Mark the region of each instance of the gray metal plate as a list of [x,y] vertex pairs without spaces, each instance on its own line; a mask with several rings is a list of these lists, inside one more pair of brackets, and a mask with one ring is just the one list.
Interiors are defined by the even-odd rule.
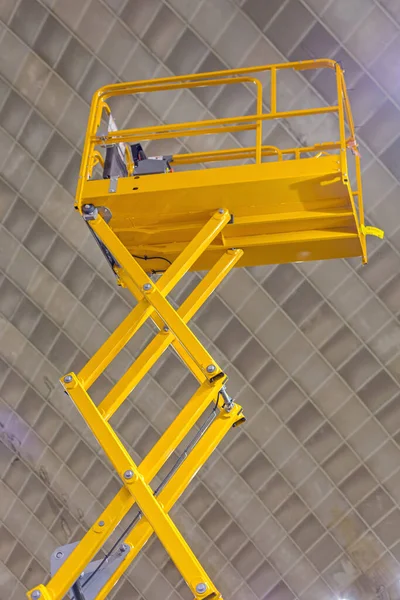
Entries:
[[[116,569],[127,556],[131,547],[125,545],[125,549],[117,551],[115,554],[111,555],[82,591],[86,600],[94,600],[100,591],[113,574]],[[58,547],[51,557],[50,564],[51,575],[54,575],[79,543],[77,542]],[[81,576],[79,581],[82,587],[85,583],[93,572],[100,564],[101,559],[88,564]],[[77,600],[72,589],[68,593],[69,600]]]

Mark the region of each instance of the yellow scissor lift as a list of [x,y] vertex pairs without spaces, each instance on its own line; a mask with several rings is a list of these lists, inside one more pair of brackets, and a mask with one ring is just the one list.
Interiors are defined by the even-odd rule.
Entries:
[[[379,233],[364,226],[359,154],[342,69],[334,60],[316,60],[103,86],[93,97],[75,203],[112,267],[120,284],[128,289],[138,303],[78,374],[69,373],[60,380],[122,480],[119,492],[79,543],[58,548],[52,557],[50,581],[27,592],[30,599],[60,600],[67,594],[75,600],[104,599],[153,533],[158,537],[196,599],[223,598],[168,515],[171,508],[230,428],[244,421],[242,410],[226,391],[226,375],[186,324],[233,267],[358,256],[367,261],[365,235]],[[139,466],[135,464],[108,421],[170,344],[198,381],[199,388]],[[108,99],[118,96],[236,84],[254,85],[256,90],[256,113],[246,116],[118,130],[112,118]],[[167,164],[166,173],[145,174],[140,163],[134,161],[130,145],[141,141],[233,132],[255,131],[254,147],[175,155],[161,164]],[[277,77],[281,70],[332,69],[336,77],[337,105],[279,112],[277,106]],[[338,119],[338,140],[305,148],[281,149],[262,145],[264,121],[336,112]],[[91,386],[149,317],[153,320],[159,332],[97,406],[89,396]],[[176,311],[166,297],[189,270],[207,270],[205,277]],[[106,560],[92,561],[112,533],[136,503],[139,511]],[[178,460],[155,491],[150,484],[205,412],[207,416]],[[122,177],[108,171],[108,179],[93,179],[94,169],[99,162],[105,170],[104,149],[117,149],[124,171]],[[193,170],[179,170],[180,165],[250,159],[249,164]],[[263,112],[263,87],[256,73],[270,72],[269,112]],[[358,190],[351,190],[347,164],[347,148],[353,149]],[[153,271],[164,271],[156,283],[150,275]],[[170,162],[178,170],[170,173]]]

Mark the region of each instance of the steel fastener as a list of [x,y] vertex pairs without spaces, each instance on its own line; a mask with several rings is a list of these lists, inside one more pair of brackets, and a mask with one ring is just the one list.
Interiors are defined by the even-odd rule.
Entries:
[[34,600],[36,600],[40,598],[41,596],[41,592],[38,590],[34,590],[31,595],[31,598]]
[[104,520],[102,520],[98,522],[99,527],[103,527],[105,524]]
[[215,365],[214,365],[211,364],[206,367],[206,371],[209,373],[213,373],[216,369]]
[[207,590],[207,584],[203,583],[200,583],[196,585],[196,593],[201,594],[205,593]]
[[121,553],[124,553],[129,551],[130,550],[130,546],[129,545],[124,543],[124,544],[121,545],[119,549]]
[[64,554],[62,551],[58,551],[57,553],[56,551],[55,557],[56,559],[60,559],[63,558]]
[[224,209],[221,208],[218,210],[219,214],[224,214],[225,210],[224,212]]
[[71,375],[68,375],[64,377],[64,382],[67,383],[71,383],[73,379]]
[[132,470],[128,470],[124,472],[124,478],[129,480],[133,478],[134,474]]
[[150,291],[152,288],[152,284],[150,283],[145,283],[143,286],[143,291]]

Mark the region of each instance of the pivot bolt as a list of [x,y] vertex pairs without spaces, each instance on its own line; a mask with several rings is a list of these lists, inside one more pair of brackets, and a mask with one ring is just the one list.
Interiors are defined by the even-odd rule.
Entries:
[[207,584],[203,583],[200,583],[196,585],[196,593],[200,594],[204,594],[207,590]]
[[87,214],[90,214],[94,209],[94,205],[90,204],[87,204],[83,205],[83,212]]
[[103,527],[105,524],[104,520],[102,520],[98,522],[99,527]]
[[124,544],[121,545],[119,550],[120,550],[121,553],[124,553],[129,551],[130,550],[130,546],[129,545],[124,543]]
[[216,368],[215,365],[211,364],[206,367],[206,371],[209,373],[211,373],[215,372]]
[[134,474],[132,470],[127,470],[126,472],[125,470],[124,477],[125,479],[129,480],[133,478]]
[[[218,210],[219,214],[224,214],[225,210],[224,212],[224,209],[221,208]],[[201,585],[203,585],[202,583]]]
[[34,590],[31,595],[31,597],[33,600],[37,600],[37,599],[41,598],[41,592],[38,590]]
[[169,328],[166,326],[164,326],[163,329],[164,332],[169,332]]
[[152,288],[152,284],[150,283],[145,283],[143,286],[143,291],[150,291]]
[[71,383],[73,379],[71,375],[68,375],[64,377],[64,382],[67,383]]
[[57,559],[59,559],[63,558],[64,555],[62,551],[58,551],[55,555],[56,560]]

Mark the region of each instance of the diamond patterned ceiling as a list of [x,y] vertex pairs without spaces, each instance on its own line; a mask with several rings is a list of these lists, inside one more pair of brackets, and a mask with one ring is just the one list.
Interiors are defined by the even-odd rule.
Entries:
[[[386,230],[385,241],[370,239],[370,263],[366,268],[351,260],[277,266],[235,271],[196,318],[192,326],[230,375],[230,391],[235,393],[250,420],[227,438],[171,514],[227,600],[400,600],[400,185],[400,0],[0,0],[0,250],[0,597],[15,600],[48,575],[50,555],[57,546],[80,538],[115,492],[119,484],[80,418],[57,384],[60,374],[79,368],[128,312],[130,298],[116,288],[107,266],[72,207],[90,98],[95,89],[108,82],[319,57],[333,57],[344,66],[362,153],[367,221]],[[167,354],[112,421],[136,459],[144,456],[193,389],[193,382],[173,353]],[[238,87],[228,95],[216,89],[123,103],[117,110],[118,123],[143,124],[248,112],[254,99],[248,89]],[[153,540],[114,592],[118,600],[184,600],[192,598],[160,544]],[[287,78],[280,99],[289,106],[296,100],[318,106],[332,101],[332,87],[324,75],[313,73],[309,79]],[[265,129],[265,142],[283,147],[312,143],[321,132],[329,133],[332,121],[273,124]],[[144,328],[142,338],[131,343],[94,387],[96,399],[126,368],[153,330]],[[174,292],[173,300],[181,303],[200,277],[191,273]],[[220,147],[240,146],[246,139],[229,137],[217,141]],[[165,151],[201,149],[185,139]]]

